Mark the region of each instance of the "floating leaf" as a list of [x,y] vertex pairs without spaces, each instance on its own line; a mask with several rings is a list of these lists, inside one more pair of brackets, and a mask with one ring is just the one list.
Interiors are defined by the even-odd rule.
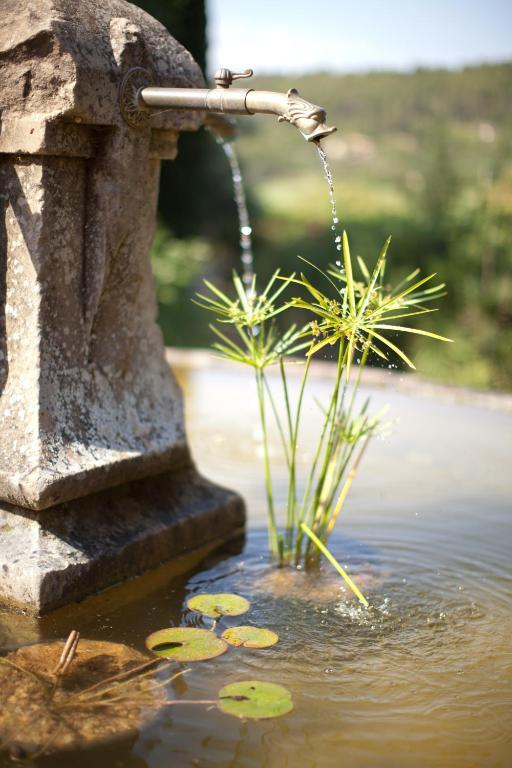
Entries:
[[219,693],[219,708],[226,713],[242,718],[261,719],[277,717],[287,714],[294,708],[290,692],[282,686],[272,683],[252,680],[230,684],[221,689]]
[[190,610],[197,612],[214,619],[218,619],[224,615],[235,616],[240,615],[248,611],[250,607],[249,601],[239,595],[226,593],[218,594],[200,594],[195,596],[188,600],[187,605]]
[[230,627],[224,631],[221,637],[228,643],[233,646],[251,648],[266,648],[275,645],[279,639],[278,635],[274,632],[268,629],[249,626]]
[[228,647],[226,643],[209,630],[184,627],[162,629],[149,635],[145,642],[148,649],[158,656],[184,662],[205,660],[213,658],[224,653]]

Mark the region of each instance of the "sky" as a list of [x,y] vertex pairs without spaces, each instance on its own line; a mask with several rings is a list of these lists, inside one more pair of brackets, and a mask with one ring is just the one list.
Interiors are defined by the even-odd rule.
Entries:
[[232,0],[207,0],[209,31],[209,69],[213,71],[221,66],[236,70],[253,68],[256,74],[268,72],[277,73],[323,71],[349,72],[382,69],[406,70],[419,66],[454,68],[475,63],[512,60],[512,0],[363,0]]

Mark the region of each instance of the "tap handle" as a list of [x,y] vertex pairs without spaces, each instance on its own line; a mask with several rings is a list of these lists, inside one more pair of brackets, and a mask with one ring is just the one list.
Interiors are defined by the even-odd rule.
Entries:
[[232,72],[230,69],[222,68],[215,72],[214,78],[217,88],[229,88],[233,81],[237,79],[248,78],[253,77],[253,69],[248,69],[239,73]]

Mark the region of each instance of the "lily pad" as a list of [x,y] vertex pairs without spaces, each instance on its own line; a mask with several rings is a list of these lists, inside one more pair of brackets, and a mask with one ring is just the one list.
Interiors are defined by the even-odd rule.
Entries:
[[148,649],[158,656],[180,662],[185,662],[205,660],[216,657],[224,653],[228,647],[226,643],[209,630],[184,627],[174,627],[160,630],[148,636],[145,642]]
[[219,701],[218,706],[224,712],[241,718],[258,719],[264,719],[277,717],[285,715],[293,709],[293,703],[290,692],[283,686],[268,682],[251,680],[229,684],[222,688],[218,695]]
[[226,642],[233,646],[251,648],[266,648],[274,645],[279,641],[279,636],[274,632],[268,629],[249,626],[230,627],[224,631],[221,636]]
[[248,611],[250,607],[249,601],[239,595],[226,593],[220,593],[218,594],[200,594],[193,597],[188,600],[187,605],[190,610],[197,612],[214,619],[219,619],[222,615],[235,616],[240,615]]

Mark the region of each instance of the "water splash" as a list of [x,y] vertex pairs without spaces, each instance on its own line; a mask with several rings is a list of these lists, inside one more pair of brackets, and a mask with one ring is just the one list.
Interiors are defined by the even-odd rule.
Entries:
[[245,287],[248,291],[252,286],[254,275],[254,262],[252,244],[252,229],[249,216],[243,179],[236,151],[232,143],[221,139],[218,140],[221,145],[230,165],[232,176],[234,194],[234,198],[237,208],[238,213],[241,255],[242,271],[242,279]]
[[[339,221],[334,191],[334,186],[332,174],[328,161],[327,156],[319,140],[316,143],[318,153],[323,166],[325,178],[327,182],[329,191],[329,197],[331,208],[332,222],[331,229],[333,233],[335,246],[337,251],[341,252],[342,248],[341,241],[342,239],[338,229]],[[338,266],[341,266],[341,262],[337,262]]]

